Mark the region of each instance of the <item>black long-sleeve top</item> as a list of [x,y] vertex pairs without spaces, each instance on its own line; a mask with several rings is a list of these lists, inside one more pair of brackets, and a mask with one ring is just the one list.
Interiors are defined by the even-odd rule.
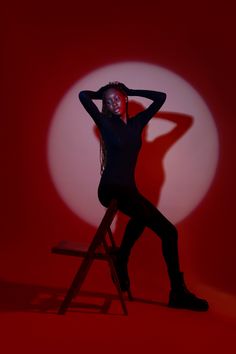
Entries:
[[132,187],[136,187],[135,180],[135,168],[139,151],[141,147],[141,134],[144,127],[160,108],[163,104],[166,98],[166,94],[161,92],[145,90],[128,89],[127,96],[141,96],[153,100],[149,107],[144,110],[133,117],[128,119],[126,124],[120,117],[121,116],[113,114],[109,117],[100,112],[99,110],[92,100],[95,99],[102,99],[101,94],[98,92],[86,90],[79,93],[79,98],[82,104],[94,121],[99,129],[107,151],[106,156],[106,164],[101,178],[100,185],[115,185]]

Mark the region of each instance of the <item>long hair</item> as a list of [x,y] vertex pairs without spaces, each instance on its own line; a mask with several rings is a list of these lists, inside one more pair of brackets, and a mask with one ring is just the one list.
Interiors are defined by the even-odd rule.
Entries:
[[[110,83],[105,86],[104,87],[102,102],[102,113],[107,116],[110,117],[112,116],[112,113],[108,110],[104,100],[105,94],[105,93],[108,89],[113,88],[121,92],[124,97],[125,95],[126,101],[126,114],[128,118],[128,96],[120,86],[119,83]],[[106,166],[107,158],[107,150],[103,138],[102,140],[101,132],[99,136],[100,138],[100,174],[102,175],[103,172]]]

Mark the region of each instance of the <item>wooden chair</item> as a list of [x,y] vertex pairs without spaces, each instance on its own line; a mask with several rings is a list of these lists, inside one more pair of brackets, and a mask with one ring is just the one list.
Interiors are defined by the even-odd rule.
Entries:
[[[121,290],[114,262],[114,255],[117,248],[110,226],[117,212],[117,201],[113,199],[108,207],[94,236],[89,246],[82,245],[84,244],[67,241],[61,241],[59,244],[52,248],[52,253],[71,256],[82,257],[84,258],[77,272],[65,297],[59,309],[58,314],[65,314],[74,296],[78,294],[81,287],[92,264],[94,260],[104,260],[108,262],[113,280],[116,287],[123,311],[126,316],[128,313],[123,294]],[[132,295],[129,289],[128,296],[129,300],[132,300]],[[108,234],[108,240],[106,239]]]

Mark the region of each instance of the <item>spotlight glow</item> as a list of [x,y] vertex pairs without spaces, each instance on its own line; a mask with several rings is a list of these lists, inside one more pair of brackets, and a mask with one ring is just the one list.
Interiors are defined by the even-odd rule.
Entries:
[[[110,81],[121,81],[131,88],[156,90],[166,92],[167,98],[157,118],[153,118],[148,124],[147,141],[152,142],[159,136],[163,136],[174,129],[176,124],[165,119],[165,112],[187,115],[193,117],[193,123],[186,133],[177,140],[168,150],[163,158],[162,164],[165,172],[165,177],[157,207],[175,224],[184,218],[197,207],[207,192],[213,179],[217,165],[219,149],[217,130],[212,115],[203,99],[190,84],[174,73],[159,66],[140,62],[122,62],[103,67],[92,72],[74,84],[61,100],[54,114],[48,136],[48,159],[51,176],[59,194],[68,207],[76,214],[91,224],[96,226],[100,220],[104,210],[97,198],[97,188],[100,177],[99,150],[99,143],[94,132],[94,123],[82,106],[78,98],[79,91],[86,89],[96,90]],[[152,101],[139,97],[131,98],[146,107]],[[102,102],[96,101],[100,109]],[[149,183],[148,175],[145,182]],[[160,116],[163,111],[163,120]]]

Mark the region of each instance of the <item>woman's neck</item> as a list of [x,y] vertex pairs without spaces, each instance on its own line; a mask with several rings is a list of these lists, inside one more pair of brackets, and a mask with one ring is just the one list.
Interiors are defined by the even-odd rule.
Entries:
[[126,112],[120,116],[120,119],[125,123],[127,123],[127,116]]

